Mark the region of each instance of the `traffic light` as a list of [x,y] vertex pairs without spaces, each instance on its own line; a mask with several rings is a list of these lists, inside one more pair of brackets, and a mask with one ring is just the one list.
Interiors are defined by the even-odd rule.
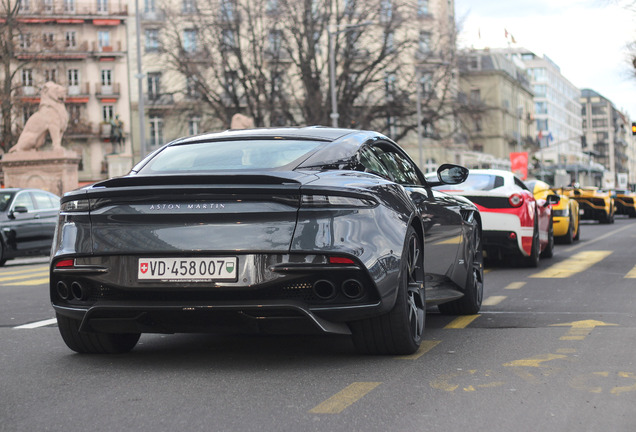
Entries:
[[636,135],[636,122],[632,122],[631,125],[632,135]]

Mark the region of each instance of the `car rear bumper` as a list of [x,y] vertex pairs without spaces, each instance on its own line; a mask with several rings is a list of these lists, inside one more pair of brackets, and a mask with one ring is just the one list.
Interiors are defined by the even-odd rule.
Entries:
[[522,226],[519,217],[513,214],[509,214],[492,212],[482,212],[484,247],[490,257],[494,250],[500,250],[500,253],[514,253],[523,256],[529,256],[531,252],[533,230],[533,226],[527,227]]

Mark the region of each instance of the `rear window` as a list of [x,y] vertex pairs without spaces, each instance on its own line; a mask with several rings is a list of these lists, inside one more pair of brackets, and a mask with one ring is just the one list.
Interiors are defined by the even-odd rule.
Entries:
[[168,147],[161,151],[147,164],[138,172],[142,174],[219,171],[226,170],[261,170],[281,168],[297,160],[303,160],[318,147],[324,143],[319,141],[274,139],[259,140],[221,141],[176,145]]
[[469,174],[469,175],[466,181],[458,185],[443,185],[442,189],[449,190],[455,189],[464,191],[475,190],[485,191],[504,186],[504,178],[501,176],[489,174]]

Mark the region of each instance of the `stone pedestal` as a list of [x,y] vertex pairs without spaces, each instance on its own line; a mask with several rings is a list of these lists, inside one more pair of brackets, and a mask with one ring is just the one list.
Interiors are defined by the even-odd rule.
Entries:
[[4,173],[4,183],[5,187],[37,188],[51,192],[59,196],[78,187],[78,166],[80,159],[76,152],[62,148],[48,151],[22,151],[4,154],[0,162]]

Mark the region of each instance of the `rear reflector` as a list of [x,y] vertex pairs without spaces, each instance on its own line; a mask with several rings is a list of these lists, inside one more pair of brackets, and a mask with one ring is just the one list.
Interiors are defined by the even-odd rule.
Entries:
[[57,268],[64,267],[73,267],[74,265],[74,260],[72,259],[68,259],[66,260],[62,260],[56,263],[55,267]]
[[348,258],[342,257],[329,257],[329,263],[332,264],[355,264],[354,261]]

